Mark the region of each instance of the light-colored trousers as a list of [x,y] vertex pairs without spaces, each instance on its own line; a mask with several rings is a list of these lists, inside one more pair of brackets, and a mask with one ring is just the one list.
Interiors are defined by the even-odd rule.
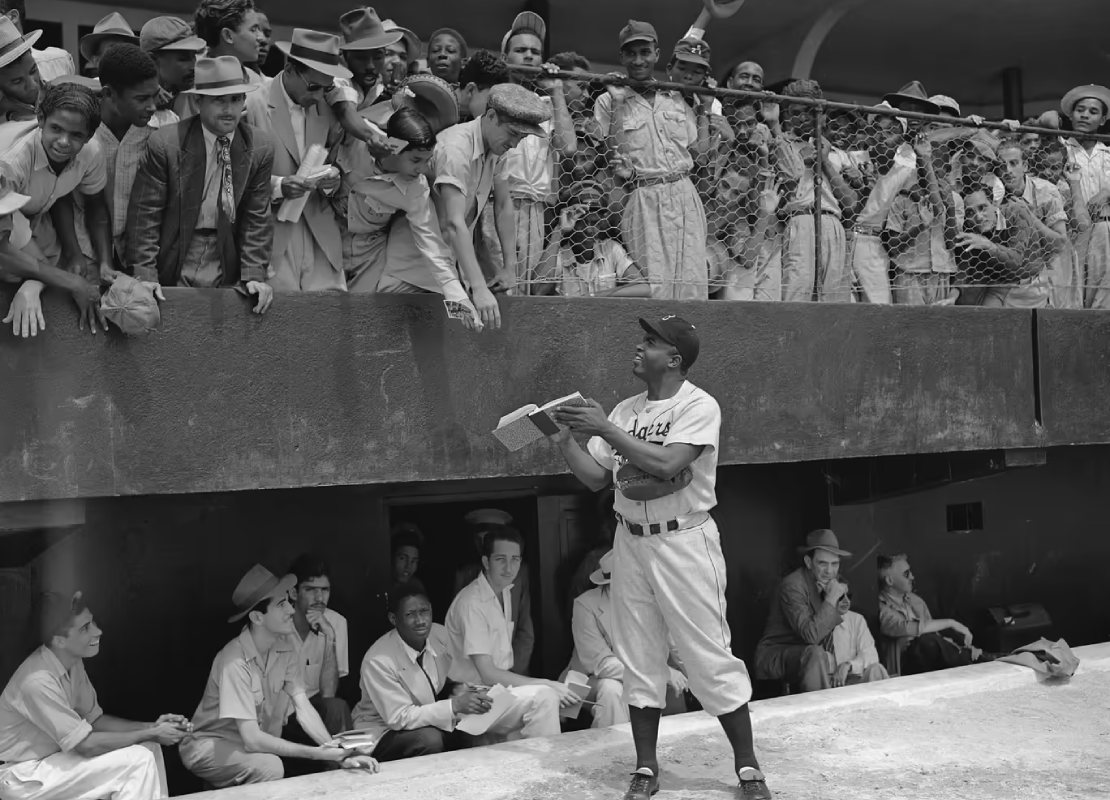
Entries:
[[622,522],[618,527],[615,543],[612,595],[614,650],[624,667],[624,697],[627,704],[641,708],[665,708],[667,691],[669,646],[668,631],[687,673],[691,690],[708,714],[718,716],[735,710],[750,701],[751,685],[745,663],[732,653],[725,598],[726,572],[717,526],[707,514],[704,523],[661,534],[638,537],[631,534]]
[[179,746],[179,753],[183,764],[193,774],[217,788],[278,780],[284,777],[284,767],[279,756],[268,753],[248,752],[241,740],[214,736],[193,736],[184,740]]
[[143,743],[122,748],[91,758],[81,756],[74,752],[60,752],[39,760],[22,762],[0,768],[0,797],[4,800],[149,800],[169,797],[161,747],[153,743]]
[[706,254],[707,228],[703,204],[692,182],[687,177],[675,182],[636,188],[628,195],[621,219],[621,234],[627,251],[633,262],[639,266],[650,282],[652,299],[708,299],[709,285],[708,263]]
[[810,214],[801,214],[787,220],[783,240],[782,265],[783,301],[805,302],[811,301],[816,287],[817,299],[822,302],[849,302],[851,277],[846,271],[846,240],[843,225],[835,215],[823,214],[821,222],[821,275],[816,275],[816,245],[814,217]]
[[558,695],[552,687],[539,685],[527,685],[509,688],[515,701],[508,711],[490,727],[489,734],[502,735],[509,739],[542,737],[556,735],[561,732],[559,712],[560,706]]
[[1110,220],[1096,220],[1091,229],[1078,238],[1076,246],[1083,268],[1084,308],[1110,309]]
[[516,228],[516,277],[519,288],[518,294],[532,294],[532,282],[536,280],[538,268],[545,248],[545,214],[547,206],[544,202],[529,198],[513,198]]
[[892,296],[889,275],[890,259],[878,235],[855,232],[848,241],[848,253],[847,257],[851,273],[859,287],[863,301],[872,304],[892,304]]

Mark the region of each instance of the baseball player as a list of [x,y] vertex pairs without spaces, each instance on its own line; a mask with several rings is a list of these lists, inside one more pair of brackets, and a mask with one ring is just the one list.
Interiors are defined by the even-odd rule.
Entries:
[[[725,567],[717,527],[708,512],[716,505],[715,475],[721,414],[716,400],[685,378],[699,353],[699,340],[693,324],[673,315],[654,320],[639,319],[645,334],[633,357],[633,373],[647,385],[646,391],[619,403],[609,415],[593,400],[588,407],[559,407],[554,418],[567,428],[552,436],[577,478],[595,492],[615,483],[615,509],[618,525],[614,545],[612,600],[615,652],[625,667],[624,701],[628,704],[637,762],[625,800],[646,800],[659,790],[656,744],[668,677],[668,629],[687,670],[691,689],[708,713],[718,716],[733,749],[739,796],[748,800],[772,798],[755,758],[749,706],[751,686],[745,664],[732,654],[725,612]],[[572,431],[591,435],[585,450],[574,440]]]

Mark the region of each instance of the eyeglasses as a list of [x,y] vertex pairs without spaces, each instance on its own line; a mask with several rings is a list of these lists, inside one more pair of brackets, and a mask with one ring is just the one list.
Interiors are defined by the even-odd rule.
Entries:
[[334,87],[334,83],[326,84],[322,84],[306,81],[305,82],[306,91],[309,93],[324,92],[330,92]]
[[912,570],[908,569],[904,571],[903,570],[902,575],[904,578],[908,578],[912,577]]

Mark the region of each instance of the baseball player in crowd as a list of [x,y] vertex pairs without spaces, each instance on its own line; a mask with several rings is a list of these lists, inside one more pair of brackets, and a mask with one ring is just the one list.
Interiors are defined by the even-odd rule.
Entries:
[[[772,798],[755,757],[749,706],[751,685],[745,664],[733,655],[725,610],[725,566],[717,527],[708,512],[716,505],[715,476],[721,415],[716,400],[685,377],[699,354],[699,339],[693,324],[671,314],[655,320],[639,319],[645,334],[632,359],[633,373],[647,385],[646,391],[620,402],[608,416],[596,401],[585,407],[558,407],[554,417],[564,428],[553,437],[577,478],[595,492],[615,483],[616,532],[612,584],[613,633],[616,655],[625,666],[624,689],[638,762],[624,800],[646,800],[660,789],[656,744],[668,677],[668,630],[687,670],[690,688],[708,713],[718,716],[733,749],[740,796],[753,799]],[[571,433],[591,436],[584,450]]]

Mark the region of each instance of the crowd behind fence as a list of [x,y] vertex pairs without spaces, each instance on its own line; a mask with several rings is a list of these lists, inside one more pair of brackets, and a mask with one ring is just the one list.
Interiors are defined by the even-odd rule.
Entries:
[[[619,76],[561,72],[563,81],[579,83],[568,95],[582,98],[572,109],[578,140],[575,153],[559,162],[557,187],[545,217],[545,249],[530,264],[526,252],[518,261],[521,293],[581,295],[607,293],[729,300],[852,302],[1075,308],[1104,307],[1102,267],[1088,258],[1106,247],[1107,198],[1085,190],[1075,153],[1084,149],[1070,131],[960,117],[954,109],[935,114],[899,109],[887,103],[871,106],[825,101],[815,81],[789,81],[776,94],[653,82],[648,90],[683,98],[686,119],[668,110],[649,122],[681,143],[684,125],[692,142],[689,169],[666,172],[667,156],[645,151],[635,132],[642,120],[614,124],[607,110],[612,93],[645,86]],[[1110,135],[1084,136],[1105,146]],[[562,266],[579,265],[572,275]]]

